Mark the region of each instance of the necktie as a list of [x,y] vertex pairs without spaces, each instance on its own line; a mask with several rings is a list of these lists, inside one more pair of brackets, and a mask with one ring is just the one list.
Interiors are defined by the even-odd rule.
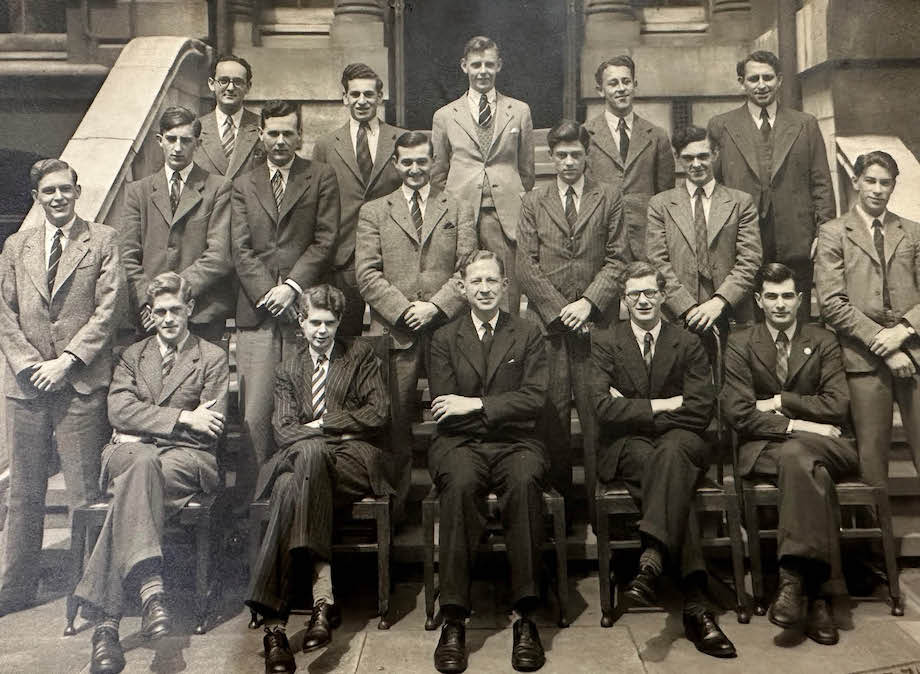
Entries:
[[781,384],[785,384],[788,373],[788,349],[789,341],[785,331],[780,331],[777,336],[775,343],[777,351],[777,355],[776,374]]
[[180,194],[180,175],[178,171],[174,171],[170,183],[170,204],[172,213],[175,214],[179,202]]
[[653,341],[653,337],[650,332],[646,332],[643,342],[643,359],[645,363],[647,371],[650,373],[653,355],[652,351]]
[[168,376],[172,369],[176,359],[177,353],[177,349],[175,345],[168,345],[166,352],[163,356],[161,370],[163,380]]
[[619,134],[619,142],[621,159],[625,164],[628,153],[629,145],[629,137],[627,134],[627,126],[624,118],[619,118],[618,126],[617,127]]
[[61,229],[56,229],[53,239],[48,261],[47,279],[49,294],[53,291],[59,261],[62,253],[61,236]]
[[235,139],[234,128],[234,123],[232,117],[226,116],[221,135],[221,143],[227,159],[231,156],[234,148]]
[[311,404],[314,415],[314,420],[320,418],[323,414],[325,410],[325,389],[328,370],[326,356],[322,354],[318,356],[312,377],[311,396]]
[[694,225],[696,236],[696,249],[699,274],[707,279],[712,279],[712,274],[708,246],[708,240],[707,227],[705,213],[703,206],[703,197],[705,193],[703,187],[698,187],[695,193],[694,208]]
[[417,190],[414,190],[411,200],[410,207],[410,212],[411,218],[415,227],[418,240],[421,242],[423,221],[422,214],[420,209],[419,194]]
[[891,303],[889,287],[887,281],[887,264],[885,254],[885,244],[881,221],[877,218],[872,221],[874,244],[880,261],[881,267],[883,290],[883,304],[885,309],[891,309]]
[[271,181],[272,190],[276,204],[279,209],[283,198],[284,188],[280,170],[276,169]]
[[370,125],[366,122],[361,122],[358,129],[356,139],[356,160],[364,185],[367,186],[369,180],[373,169],[373,162],[370,151],[367,135]]
[[492,112],[486,94],[482,94],[479,103],[479,117],[478,122],[481,127],[486,127],[490,124],[492,117]]
[[483,356],[483,364],[484,366],[483,371],[487,370],[487,365],[493,339],[494,336],[492,327],[490,323],[483,323],[483,334],[481,340],[481,345]]
[[768,141],[772,130],[772,127],[769,120],[769,114],[767,108],[762,108],[760,117],[761,117],[762,122],[760,130],[764,141]]
[[570,230],[573,230],[577,219],[577,213],[575,203],[575,192],[573,187],[570,185],[566,191],[565,208],[565,216],[569,226]]

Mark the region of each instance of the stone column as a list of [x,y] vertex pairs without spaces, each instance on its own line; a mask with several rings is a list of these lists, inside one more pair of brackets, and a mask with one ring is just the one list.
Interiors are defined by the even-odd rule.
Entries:
[[384,45],[384,0],[335,0],[334,9],[334,17],[330,32],[330,37],[333,44],[352,47],[357,46],[371,46],[380,47]]
[[585,18],[585,49],[607,45],[619,45],[627,46],[639,43],[640,23],[630,0],[585,0],[584,10]]
[[717,38],[724,38],[732,40],[747,40],[751,38],[751,0],[710,0],[710,33]]
[[259,23],[259,17],[255,16],[256,10],[256,0],[227,0],[227,6],[233,47],[251,47],[260,43],[260,37],[258,33]]

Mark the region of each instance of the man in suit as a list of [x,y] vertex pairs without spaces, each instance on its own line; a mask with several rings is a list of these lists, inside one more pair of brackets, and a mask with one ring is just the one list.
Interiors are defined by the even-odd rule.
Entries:
[[716,177],[727,186],[749,193],[758,207],[764,262],[780,262],[792,268],[800,282],[804,298],[799,310],[799,321],[810,321],[814,244],[817,230],[822,223],[835,217],[836,208],[825,144],[816,119],[809,114],[778,106],[776,98],[782,84],[781,63],[772,52],[756,50],[737,64],[737,77],[747,99],[741,107],[714,117],[709,121],[709,135],[723,148],[714,170]]
[[224,177],[229,182],[255,168],[262,163],[260,140],[260,119],[258,115],[245,109],[243,105],[252,82],[252,68],[244,58],[229,53],[218,57],[212,66],[208,84],[215,97],[216,107],[214,111],[201,117],[201,143],[196,149],[194,158],[197,165],[210,173]]
[[498,93],[494,82],[503,65],[497,44],[488,37],[475,36],[466,43],[460,65],[469,82],[469,89],[459,98],[436,111],[433,118],[432,135],[435,163],[432,173],[432,183],[461,202],[472,205],[482,246],[502,256],[510,283],[503,308],[518,315],[521,292],[514,269],[516,234],[521,205],[521,194],[534,188],[535,178],[533,129],[530,108],[526,103]]
[[143,610],[141,634],[153,640],[170,633],[171,621],[164,594],[161,536],[165,522],[197,494],[212,492],[220,487],[215,449],[224,429],[229,375],[227,355],[223,349],[189,333],[188,320],[195,307],[191,284],[172,271],[154,277],[146,287],[156,334],[128,347],[116,367],[108,397],[108,414],[115,431],[103,454],[98,486],[112,495],[104,523],[74,594],[102,611],[103,617],[93,631],[91,672],[108,674],[121,671],[125,663],[118,632],[126,588],[138,589]]
[[856,202],[849,212],[821,227],[818,238],[815,280],[823,318],[836,332],[842,346],[862,478],[871,485],[888,486],[888,454],[891,443],[893,402],[897,401],[916,467],[920,468],[920,389],[917,368],[920,363],[920,280],[920,225],[889,211],[886,206],[896,185],[899,170],[896,161],[886,152],[875,151],[859,156],[855,162],[853,184],[857,194]]
[[636,605],[649,606],[656,602],[655,585],[665,570],[679,580],[684,597],[683,622],[686,635],[702,653],[726,659],[737,655],[733,644],[720,629],[705,597],[707,575],[700,545],[699,523],[692,508],[697,482],[709,465],[709,449],[702,435],[710,421],[715,400],[710,363],[698,336],[674,324],[660,320],[667,279],[648,262],[630,262],[620,279],[630,318],[608,331],[598,331],[593,335],[592,352],[595,367],[591,385],[600,428],[598,455],[598,479],[603,485],[621,479],[642,511],[639,526],[643,546],[637,573],[623,594]]
[[402,183],[391,160],[396,138],[405,131],[387,124],[377,118],[378,106],[383,102],[383,82],[370,67],[362,63],[347,65],[342,74],[343,102],[349,111],[350,119],[344,126],[317,141],[313,155],[314,161],[328,163],[335,170],[340,198],[340,221],[334,256],[332,281],[346,296],[346,313],[342,318],[337,332],[342,336],[360,336],[363,326],[365,304],[357,286],[355,270],[355,240],[359,211],[364,203],[388,195]]
[[434,655],[435,668],[441,672],[463,672],[467,665],[464,622],[470,611],[470,566],[486,522],[481,512],[484,495],[493,490],[499,498],[511,572],[511,591],[517,617],[513,626],[512,667],[519,671],[536,671],[546,661],[537,628],[529,616],[539,603],[540,571],[540,547],[543,536],[542,494],[547,461],[535,427],[544,406],[548,380],[545,351],[539,328],[532,323],[499,310],[500,300],[508,285],[500,257],[492,251],[477,250],[462,263],[462,285],[471,310],[437,331],[432,339],[429,384],[437,432],[429,451],[428,467],[440,498],[440,603],[445,622]]
[[200,140],[201,124],[187,108],[170,107],[161,115],[157,140],[164,154],[165,166],[163,170],[127,186],[124,204],[115,221],[120,229],[120,246],[133,309],[141,334],[153,331],[154,321],[146,302],[146,288],[151,279],[166,271],[179,272],[188,282],[196,302],[196,311],[188,325],[192,333],[214,343],[221,342],[232,301],[232,290],[228,277],[232,269],[229,241],[230,213],[230,183],[219,176],[210,175],[191,160]]
[[34,600],[38,585],[48,471],[56,447],[66,482],[68,505],[72,508],[96,498],[100,452],[110,432],[105,412],[105,398],[112,374],[111,338],[123,305],[125,280],[119,259],[116,231],[107,226],[82,220],[73,210],[81,192],[74,169],[56,158],[37,161],[30,170],[31,195],[45,213],[41,226],[13,233],[6,241],[0,259],[0,348],[5,356],[6,444],[10,463],[9,508],[5,527],[0,585],[0,616],[26,607]]
[[751,295],[754,277],[762,261],[762,249],[757,224],[757,211],[749,194],[717,184],[712,167],[718,160],[720,149],[717,142],[702,128],[691,126],[675,131],[674,147],[686,171],[686,181],[683,185],[654,196],[649,202],[647,242],[648,260],[662,272],[667,282],[665,305],[670,318],[682,319],[688,329],[701,334],[714,327],[726,338],[729,316],[744,320],[752,320]]
[[[317,284],[328,272],[339,219],[339,196],[334,172],[328,165],[313,163],[294,154],[301,144],[301,121],[299,105],[286,101],[268,101],[261,111],[261,142],[268,160],[252,171],[234,180],[231,203],[231,248],[235,268],[240,284],[236,308],[238,344],[237,354],[243,430],[259,467],[275,452],[271,423],[274,368],[283,360],[296,354],[298,327],[295,301],[303,289]],[[254,468],[246,474],[256,476]]]
[[406,132],[396,140],[392,162],[403,184],[393,192],[361,207],[356,240],[357,279],[362,296],[370,306],[370,334],[390,334],[391,404],[395,405],[392,438],[394,453],[392,483],[397,488],[396,511],[400,516],[409,489],[411,474],[411,425],[418,417],[417,379],[425,370],[429,339],[435,328],[456,316],[465,304],[456,284],[457,262],[476,247],[475,221],[469,206],[432,186],[430,182],[433,150],[429,138],[421,132]]
[[330,643],[332,629],[340,624],[342,614],[332,595],[331,559],[333,511],[369,495],[384,496],[394,493],[384,474],[384,455],[371,441],[380,437],[389,419],[388,397],[373,348],[365,341],[357,340],[350,346],[336,340],[339,321],[345,314],[345,297],[340,290],[325,284],[306,289],[299,301],[298,318],[307,343],[298,355],[278,365],[275,375],[273,425],[278,450],[260,470],[257,498],[270,498],[271,514],[252,577],[247,605],[270,618],[277,618],[281,626],[267,630],[264,640],[267,672],[294,671],[294,660],[284,629],[288,614],[290,585],[304,560],[312,578],[314,604],[304,640],[304,651],[313,651]]
[[739,474],[767,479],[778,486],[780,495],[778,537],[779,589],[767,617],[782,629],[800,629],[805,622],[805,634],[818,643],[832,646],[840,639],[821,586],[829,579],[835,543],[832,482],[858,472],[858,458],[854,441],[840,436],[847,423],[849,400],[840,347],[834,334],[819,326],[799,323],[797,313],[802,297],[791,269],[779,263],[769,263],[760,271],[754,297],[764,314],[764,322],[730,336],[725,358],[726,379],[722,394],[726,417],[739,435]]
[[597,90],[605,99],[605,112],[587,121],[584,126],[590,134],[591,148],[587,162],[587,176],[592,182],[620,190],[623,200],[624,221],[628,238],[628,248],[633,260],[646,260],[646,215],[649,197],[675,187],[675,161],[666,131],[635,114],[633,100],[638,83],[635,74],[635,62],[627,55],[619,55],[601,63],[595,73]]
[[[593,408],[588,385],[590,370],[590,340],[587,329],[591,323],[606,325],[618,314],[617,280],[628,259],[628,242],[623,224],[620,191],[585,179],[585,168],[590,142],[589,132],[574,121],[564,120],[549,131],[548,142],[557,180],[525,195],[519,224],[516,268],[528,300],[528,312],[548,336],[549,412],[544,418],[546,429],[545,443],[550,452],[550,481],[565,497],[572,496],[572,474],[570,412],[573,391],[585,441],[585,455],[593,458]],[[593,494],[593,481],[587,486]]]

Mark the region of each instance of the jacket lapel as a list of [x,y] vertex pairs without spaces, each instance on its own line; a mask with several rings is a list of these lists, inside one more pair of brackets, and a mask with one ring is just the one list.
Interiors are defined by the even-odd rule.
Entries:
[[159,210],[165,222],[170,226],[173,221],[173,216],[169,196],[169,188],[164,170],[162,169],[157,172],[152,186],[152,190],[150,198],[155,207]]
[[644,397],[649,395],[650,387],[649,374],[646,368],[644,360],[640,351],[631,327],[631,322],[627,320],[620,323],[616,329],[616,347],[620,354],[620,361],[626,370],[638,393]]
[[255,192],[258,200],[276,224],[280,221],[277,204],[275,200],[271,185],[271,177],[267,162],[252,171],[249,175],[249,179],[253,183]]
[[756,328],[751,340],[751,348],[754,355],[760,362],[765,370],[771,377],[776,386],[781,390],[784,383],[779,381],[776,372],[777,358],[776,347],[765,324],[761,323]]
[[70,239],[60,258],[53,290],[51,294],[52,299],[57,292],[73,273],[75,268],[87,253],[90,236],[88,224],[77,216],[70,234]]
[[352,172],[359,183],[363,185],[363,179],[357,165],[354,150],[351,141],[349,122],[345,125],[336,131],[334,148],[346,165]]
[[[234,177],[252,151],[252,149],[259,140],[260,131],[259,122],[259,116],[247,110],[244,110],[234,144],[234,148],[225,175],[230,178]],[[218,146],[223,154],[222,146],[218,138]]]
[[481,342],[478,336],[469,313],[465,313],[460,320],[457,336],[457,345],[460,352],[477,374],[482,382],[484,387],[485,377],[481,346]]
[[402,191],[402,187],[398,187],[388,198],[390,209],[390,218],[414,241],[420,244],[415,228],[410,221],[410,215],[408,207]]
[[175,214],[172,217],[171,221],[173,225],[178,222],[184,217],[202,201],[202,196],[201,191],[203,190],[207,176],[206,172],[196,165],[194,165],[182,190]]
[[[594,212],[599,206],[601,194],[599,189],[594,185],[586,181],[583,190],[575,226],[573,234],[576,234],[584,228]],[[557,203],[561,203],[557,194]]]
[[279,210],[278,222],[283,221],[286,216],[298,201],[307,189],[311,175],[310,165],[298,156],[295,156],[289,174],[287,184],[285,188]]
[[[874,243],[866,225],[856,210],[855,204],[851,209],[844,217],[844,223],[847,233],[848,238],[856,245],[863,249],[866,254],[878,264],[882,264],[878,256]],[[888,248],[886,240],[886,253]]]
[[540,199],[540,203],[553,221],[557,225],[564,235],[568,237],[570,233],[570,229],[558,194],[556,181],[553,180],[542,189],[542,193]]
[[625,166],[627,168],[634,163],[647,146],[651,144],[650,133],[651,129],[651,125],[637,115],[633,116],[633,127],[630,139]]
[[493,130],[492,137],[489,149],[487,153],[487,158],[491,158],[492,154],[498,150],[500,146],[498,139],[512,119],[511,112],[512,104],[502,95],[496,92],[495,111],[495,118],[493,124]]
[[[658,342],[654,348],[654,354],[651,367],[649,389],[649,396],[653,398],[657,396],[667,378],[670,374],[674,364],[679,343],[678,334],[671,324],[662,321],[662,326],[658,338]],[[638,351],[638,344],[635,345]]]
[[790,386],[801,369],[814,352],[814,347],[810,338],[806,335],[802,334],[801,325],[799,325],[792,340],[788,362],[788,368],[787,381]]
[[776,176],[791,148],[795,141],[801,133],[804,127],[799,124],[792,124],[789,119],[788,113],[783,109],[778,106],[773,131],[773,141],[771,175],[771,181]]
[[397,137],[397,133],[395,128],[381,121],[379,124],[378,139],[372,172],[365,190],[365,195],[371,189],[387,165],[391,160],[393,148]]
[[156,405],[162,405],[197,366],[200,356],[200,350],[197,338],[193,335],[189,335],[181,350],[177,355],[175,363],[166,378],[162,380],[162,387],[156,401]]
[[161,365],[162,359],[159,353],[158,340],[154,337],[148,339],[147,343],[142,351],[139,360],[139,380],[142,381],[147,390],[146,400],[157,400],[157,397],[162,388]]
[[589,122],[584,126],[589,130],[596,145],[616,164],[622,169],[623,165],[619,151],[619,147],[612,135],[603,113]]
[[447,210],[447,199],[446,194],[438,194],[432,188],[429,192],[428,202],[423,220],[422,237],[420,243],[423,247],[438,224],[444,216]]
[[472,153],[480,152],[478,137],[474,122],[469,110],[466,99],[467,93],[465,93],[452,104],[452,109],[456,123],[469,135],[473,142],[472,148],[475,148]]
[[[201,147],[215,167],[226,176],[233,176],[228,170],[229,166],[229,162],[222,145],[219,130],[217,127],[216,112],[212,112],[204,116],[201,123]],[[236,145],[233,153],[236,154]]]
[[730,197],[728,192],[721,185],[717,184],[716,185],[711,198],[709,217],[707,223],[707,243],[711,247],[719,233],[730,217],[734,209],[735,203]]
[[498,369],[504,361],[505,357],[514,344],[515,336],[514,325],[507,315],[500,311],[496,327],[495,332],[486,367],[486,375],[483,389],[487,390],[495,376]]
[[759,132],[748,111],[746,103],[734,111],[727,119],[726,128],[734,143],[755,176],[760,176],[754,134]]
[[43,220],[41,225],[34,230],[24,248],[23,253],[23,263],[37,290],[46,301],[50,303],[50,295],[47,282],[47,259],[48,255],[45,251],[45,224]]
[[885,245],[886,270],[900,242],[905,237],[901,222],[899,217],[888,211],[883,224]]
[[673,190],[671,201],[668,207],[668,212],[678,228],[686,240],[691,249],[697,252],[695,227],[692,218],[692,209],[689,195],[684,187],[680,187]]

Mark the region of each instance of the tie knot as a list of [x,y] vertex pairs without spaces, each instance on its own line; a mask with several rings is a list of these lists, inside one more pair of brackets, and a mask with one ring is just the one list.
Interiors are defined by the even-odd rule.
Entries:
[[650,332],[646,332],[644,336],[644,344],[647,346],[651,346],[654,340],[653,336]]
[[881,221],[877,218],[872,220],[872,225],[873,229],[880,230],[881,230],[882,226],[882,225]]
[[769,113],[767,109],[768,108],[762,108],[761,111],[760,117],[762,120],[769,121]]
[[785,331],[781,331],[777,333],[776,341],[776,345],[785,347],[788,343],[788,337]]
[[566,192],[566,196],[569,196],[574,197],[576,193],[575,192],[574,187],[570,185],[567,189]]
[[491,323],[485,322],[487,323],[483,323],[483,337],[491,336],[493,331]]
[[56,228],[53,237],[54,240],[59,240],[62,236],[62,232],[60,228]]
[[623,131],[621,130],[625,130],[628,128],[625,121],[625,118],[620,117],[617,125],[617,129]]
[[230,129],[234,128],[235,125],[232,117],[230,116],[225,116],[224,126]]
[[370,126],[368,121],[362,121],[358,124],[360,128],[366,131],[370,131]]
[[172,181],[177,183],[182,181],[181,180],[181,176],[179,171],[173,171],[172,177]]
[[480,98],[480,104],[483,105],[488,105],[488,98],[487,94],[483,93]]
[[695,197],[698,198],[702,199],[705,195],[705,191],[703,187],[698,187],[695,191]]
[[316,363],[318,367],[323,365],[327,359],[327,357],[325,353],[321,353],[317,355]]

